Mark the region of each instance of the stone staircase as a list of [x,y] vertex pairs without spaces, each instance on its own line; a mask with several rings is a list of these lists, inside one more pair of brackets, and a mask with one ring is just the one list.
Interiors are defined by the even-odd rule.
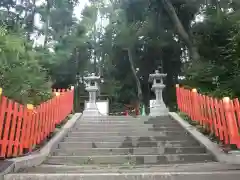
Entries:
[[64,179],[75,180],[79,179],[86,180],[120,180],[124,179],[128,180],[132,179],[145,180],[149,179],[180,180],[198,180],[202,179],[221,180],[225,179],[232,180],[236,180],[240,174],[236,166],[223,164],[216,162],[213,156],[181,127],[178,122],[167,117],[147,119],[147,117],[136,118],[128,117],[112,117],[100,117],[96,118],[90,117],[79,120],[66,137],[60,143],[58,147],[46,161],[40,166],[22,170],[18,173],[5,175],[5,180],[21,180],[25,179],[38,180],[55,180]]

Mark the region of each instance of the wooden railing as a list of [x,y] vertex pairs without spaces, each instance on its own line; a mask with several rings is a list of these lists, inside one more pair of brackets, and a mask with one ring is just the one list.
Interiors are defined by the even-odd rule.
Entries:
[[0,92],[0,158],[17,157],[33,151],[34,147],[40,144],[48,138],[51,133],[55,130],[56,125],[60,124],[73,110],[73,100],[74,90],[72,89],[70,90],[54,90],[54,97],[46,102],[43,103],[38,106],[34,107],[33,105],[29,104],[25,106],[13,101],[2,95],[2,89]]
[[176,89],[177,101],[178,107],[180,111],[187,114],[193,121],[197,121],[204,128],[211,133],[212,133],[221,141],[226,145],[230,145],[231,144],[235,145],[240,149],[240,104],[238,99],[231,100],[229,97],[227,97],[220,99],[215,98],[198,93],[196,89],[191,90],[180,87],[177,84]]

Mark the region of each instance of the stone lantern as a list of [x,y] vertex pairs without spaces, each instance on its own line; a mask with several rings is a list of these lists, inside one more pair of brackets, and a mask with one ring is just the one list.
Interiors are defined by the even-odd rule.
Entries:
[[101,114],[99,112],[96,102],[97,97],[97,93],[99,89],[99,85],[98,84],[101,78],[99,77],[101,76],[96,76],[95,73],[92,73],[91,75],[87,77],[83,77],[83,78],[86,83],[86,91],[90,92],[89,93],[89,101],[87,106],[85,106],[85,110],[83,112],[83,116],[100,116]]
[[165,87],[165,85],[163,83],[163,78],[164,78],[168,75],[166,74],[160,73],[157,69],[154,74],[150,74],[149,77],[149,81],[152,82],[153,82],[152,91],[156,92],[155,93],[156,98],[151,107],[150,108],[150,116],[155,116],[153,117],[160,116],[167,116],[168,114],[168,110],[163,100],[162,96],[162,92]]

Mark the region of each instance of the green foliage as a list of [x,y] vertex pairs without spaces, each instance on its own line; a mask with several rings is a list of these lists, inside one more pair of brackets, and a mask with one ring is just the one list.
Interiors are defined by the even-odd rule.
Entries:
[[[106,55],[106,59],[111,62],[110,65],[115,65],[112,72],[113,78],[121,83],[122,88],[118,96],[119,97],[118,101],[130,101],[136,98],[138,93],[136,82],[134,78],[128,58],[127,49],[131,49],[133,53],[133,61],[135,69],[138,69],[137,76],[140,80],[144,103],[148,106],[149,100],[154,98],[148,79],[149,74],[154,72],[160,64],[163,68],[164,72],[169,74],[166,81],[167,87],[164,94],[165,98],[164,99],[168,106],[175,106],[175,94],[174,85],[177,81],[177,77],[180,71],[181,65],[180,59],[182,51],[182,44],[174,40],[174,27],[169,20],[169,18],[163,8],[161,1],[154,0],[152,1],[138,0],[120,1],[116,1],[112,1],[108,8],[109,21],[110,21],[109,25],[105,28],[106,32],[103,38],[103,51]],[[193,16],[185,16],[181,18],[185,21],[185,26],[188,27]],[[185,1],[174,5],[178,8],[181,4],[188,4]],[[187,14],[183,9],[178,15]],[[199,5],[197,4],[193,10],[198,9]]]
[[[51,81],[54,87],[64,88],[76,83],[76,74],[83,76],[87,72],[94,71],[105,78],[105,83],[101,85],[101,92],[115,98],[113,104],[127,103],[139,96],[139,84],[142,91],[144,103],[148,106],[149,100],[154,98],[148,79],[149,74],[153,72],[159,65],[163,67],[163,72],[169,74],[165,80],[166,88],[163,93],[165,102],[170,108],[175,108],[175,85],[178,81],[179,73],[187,77],[182,83],[189,87],[198,88],[201,93],[213,95],[219,97],[227,96],[234,97],[240,97],[240,73],[239,68],[240,44],[240,35],[239,30],[240,4],[238,0],[223,0],[217,1],[195,0],[153,0],[149,1],[143,0],[111,0],[108,4],[101,0],[91,0],[89,5],[81,13],[81,20],[76,19],[73,12],[76,5],[83,2],[76,0],[47,0],[39,6],[40,0],[21,0],[21,4],[14,0],[5,0],[0,2],[0,25],[5,27],[1,28],[0,55],[1,60],[0,71],[0,84],[4,89],[6,95],[23,103],[30,102],[37,103],[49,97]],[[179,20],[189,37],[188,43],[176,29],[176,25],[163,3],[170,2],[174,9]],[[189,55],[189,42],[195,46],[201,57],[200,62],[193,62]],[[41,36],[45,39],[43,47],[33,47],[32,33],[37,36]],[[106,27],[96,27],[100,17],[110,22]],[[43,26],[37,27],[34,20],[37,13],[40,17]],[[197,14],[205,18],[202,22],[194,22]],[[128,61],[131,54],[132,61]],[[138,78],[140,83],[135,83]],[[138,69],[137,73],[133,69]]]
[[229,13],[221,12],[221,14],[216,13],[216,11],[211,8],[206,10],[206,16],[204,21],[195,25],[193,29],[195,34],[196,40],[201,57],[201,61],[196,63],[191,63],[191,66],[187,66],[187,69],[185,69],[186,75],[186,79],[183,83],[190,86],[195,88],[199,88],[199,91],[205,94],[210,94],[217,97],[221,98],[225,96],[234,97],[240,97],[240,90],[239,86],[240,74],[239,68],[240,64],[240,50],[239,46],[240,40],[239,22],[235,18],[235,12]]
[[[75,18],[74,13],[74,9],[80,0],[20,0],[5,0],[0,2],[0,81],[0,86],[4,91],[4,95],[12,99],[25,104],[26,103],[38,104],[51,98],[51,87],[56,88],[66,88],[76,83],[76,74],[82,74],[85,69],[89,66],[90,62],[92,45],[89,33],[96,21],[97,12],[95,5],[87,6],[81,16],[81,21]],[[43,44],[39,44],[39,37],[44,40]],[[37,15],[40,17],[41,23],[37,22]]]
[[24,104],[28,103],[37,104],[50,98],[51,96],[51,85],[47,78],[46,74],[39,64],[38,60],[36,58],[37,53],[33,51],[28,49],[26,46],[27,43],[25,39],[18,34],[7,32],[4,27],[0,27],[0,74],[0,87],[2,87],[4,91],[4,95],[17,101]]

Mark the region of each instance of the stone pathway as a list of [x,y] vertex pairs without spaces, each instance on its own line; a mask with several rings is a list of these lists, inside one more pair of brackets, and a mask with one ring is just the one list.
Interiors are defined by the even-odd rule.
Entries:
[[0,160],[0,173],[5,171],[5,170],[9,168],[9,166],[10,166],[14,163],[10,161],[8,161]]
[[236,180],[240,174],[240,172],[235,170],[240,166],[227,165],[216,162],[213,156],[181,127],[178,122],[167,117],[148,119],[145,117],[140,118],[122,117],[109,117],[96,118],[91,117],[79,120],[66,137],[62,141],[52,154],[42,165],[23,170],[15,174],[10,174],[5,176],[5,180],[18,180],[22,179],[43,180],[64,179],[75,180],[79,179],[88,180],[113,180],[132,179],[145,180],[149,179],[182,180],[201,180],[199,179],[221,180],[225,179],[232,180]]

